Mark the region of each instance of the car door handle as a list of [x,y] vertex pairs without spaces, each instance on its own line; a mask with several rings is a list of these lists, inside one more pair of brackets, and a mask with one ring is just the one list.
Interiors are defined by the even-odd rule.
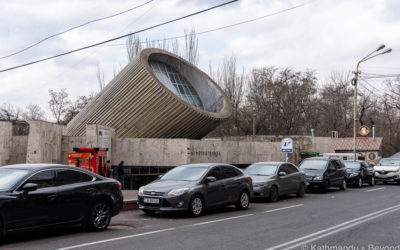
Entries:
[[90,193],[96,192],[95,191],[95,189],[93,188],[87,188],[86,191]]
[[49,200],[54,201],[57,197],[57,195],[49,195],[48,198]]

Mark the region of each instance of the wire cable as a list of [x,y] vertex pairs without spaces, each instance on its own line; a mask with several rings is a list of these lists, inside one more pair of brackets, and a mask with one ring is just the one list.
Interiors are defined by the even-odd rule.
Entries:
[[44,42],[45,41],[57,36],[82,27],[95,22],[101,21],[121,15],[141,7],[150,3],[154,1],[155,0],[151,0],[144,3],[126,10],[109,16],[101,18],[98,18],[84,23],[67,29],[61,32],[53,34],[38,41],[20,50],[8,55],[1,57],[0,56],[0,60],[3,59],[19,54],[32,48]]
[[[312,3],[313,2],[317,1],[318,0],[314,0],[312,1],[298,5],[272,13],[266,15],[251,19],[228,25],[219,27],[212,29],[199,32],[198,32],[194,34],[189,34],[189,36],[200,35],[212,32],[229,28],[233,27],[252,22],[256,21],[273,16],[286,12],[290,11],[297,8],[303,7]],[[187,37],[185,36],[187,35],[181,35],[183,36],[179,36],[171,37],[163,39],[159,39],[148,41],[142,42],[142,44],[146,44],[148,42],[158,42],[178,39]],[[106,46],[126,46],[126,44],[111,44],[109,45],[103,45]]]
[[104,41],[83,47],[73,50],[69,51],[53,56],[34,61],[16,66],[0,70],[0,74],[1,73],[19,68],[25,67],[30,65],[53,59],[59,57],[74,53],[79,51],[88,49],[94,47],[130,36],[133,35],[152,29],[174,22],[188,18],[217,8],[239,1],[240,0],[233,0],[208,8],[177,18],[161,23],[152,26],[133,32],[117,37]]

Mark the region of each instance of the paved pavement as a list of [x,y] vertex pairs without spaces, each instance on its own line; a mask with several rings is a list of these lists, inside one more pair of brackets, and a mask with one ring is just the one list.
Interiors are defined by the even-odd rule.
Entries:
[[233,206],[209,211],[204,216],[197,218],[190,218],[177,214],[157,214],[152,216],[144,214],[139,210],[126,211],[113,218],[110,228],[104,232],[97,233],[85,232],[76,227],[32,233],[19,234],[7,238],[0,249],[160,249],[292,249],[313,250],[344,249],[393,250],[400,249],[400,185],[379,185],[374,187],[366,187],[359,189],[350,189],[343,191],[332,189],[328,194],[312,193],[307,193],[304,198],[286,197],[275,203],[259,201],[252,203],[250,208],[245,211],[236,211]]
[[123,196],[124,198],[123,211],[132,210],[138,209],[137,202],[138,194],[138,190],[122,190]]

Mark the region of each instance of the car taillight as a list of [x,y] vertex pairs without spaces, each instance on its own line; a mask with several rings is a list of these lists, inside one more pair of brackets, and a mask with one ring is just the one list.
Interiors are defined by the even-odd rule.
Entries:
[[252,178],[249,176],[248,179],[251,181],[249,182],[253,182]]
[[120,182],[115,182],[114,185],[119,189],[123,188],[122,187],[122,186]]

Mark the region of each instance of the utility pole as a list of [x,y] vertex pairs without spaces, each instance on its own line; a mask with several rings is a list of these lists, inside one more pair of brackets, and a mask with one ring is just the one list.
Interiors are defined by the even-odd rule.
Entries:
[[360,74],[359,67],[362,62],[366,61],[375,57],[384,54],[389,53],[393,50],[390,48],[380,53],[375,53],[382,49],[386,47],[385,46],[384,44],[380,46],[375,50],[366,56],[357,63],[356,70],[354,73],[353,71],[354,77],[351,82],[354,87],[354,102],[353,109],[354,107],[353,114],[353,153],[354,161],[358,160],[357,159],[356,155],[357,149],[356,143],[357,137],[357,94],[358,96],[357,90],[359,74]]

